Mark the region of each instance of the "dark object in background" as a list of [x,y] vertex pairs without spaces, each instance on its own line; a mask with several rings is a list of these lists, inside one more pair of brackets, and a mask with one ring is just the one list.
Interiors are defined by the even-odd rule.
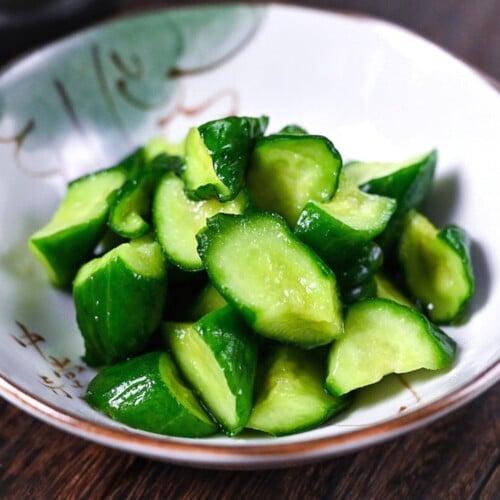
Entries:
[[0,0],[0,65],[4,64],[11,58],[30,49],[56,39],[64,35],[93,23],[112,13],[115,9],[115,0]]

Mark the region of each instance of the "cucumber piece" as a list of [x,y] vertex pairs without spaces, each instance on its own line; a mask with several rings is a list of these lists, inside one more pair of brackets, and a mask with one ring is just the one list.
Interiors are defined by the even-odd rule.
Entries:
[[389,373],[406,373],[423,368],[431,370],[443,369],[449,367],[453,361],[456,347],[455,342],[442,331],[431,323],[425,316],[416,310],[386,299],[374,298],[354,304],[348,308],[345,320],[345,335],[333,343],[329,354],[326,387],[333,395],[343,395],[355,389],[376,383]]
[[415,308],[415,304],[411,302],[391,280],[383,274],[379,272],[380,273],[376,273],[374,277],[376,285],[376,296],[380,298],[385,298],[406,306]]
[[218,214],[208,220],[206,228],[198,234],[199,252],[212,283],[229,303],[239,310],[256,332],[266,337],[306,348],[311,348],[328,343],[343,333],[342,309],[333,273],[312,251],[295,237],[284,220],[277,214],[255,211],[248,211],[242,215]]
[[355,162],[348,164],[344,170],[345,174],[360,186],[364,191],[397,200],[397,208],[391,220],[383,234],[378,239],[384,251],[388,252],[393,249],[399,237],[405,215],[410,209],[419,207],[429,192],[434,176],[437,160],[437,150],[432,150],[427,153],[400,163],[369,163]]
[[185,139],[177,143],[173,143],[168,141],[164,138],[160,137],[155,137],[146,144],[144,148],[145,156],[145,160],[149,161],[160,155],[164,155],[178,157],[184,157],[185,151]]
[[152,352],[123,362],[104,369],[91,381],[87,389],[85,399],[90,406],[116,420],[131,427],[159,434],[183,437],[201,437],[211,435],[217,431],[217,427],[203,409],[192,392],[181,379],[174,363],[166,353]]
[[196,299],[191,311],[190,316],[193,321],[200,319],[204,315],[222,308],[227,305],[227,302],[212,284],[208,283]]
[[308,201],[327,202],[332,197],[337,188],[339,174],[342,164],[342,159],[332,142],[325,137],[316,135],[278,134],[260,139],[256,144],[253,153],[250,167],[247,173],[247,185],[251,195],[257,207],[278,213],[283,216],[289,225],[293,228],[303,208]]
[[137,174],[148,160],[148,147],[144,146],[135,150],[116,165],[81,177],[72,181],[59,207],[48,224],[32,235],[29,241],[29,247],[43,265],[52,284],[59,287],[66,287],[70,285],[81,265],[93,257],[95,249],[106,232],[106,223],[114,195],[127,179]]
[[158,186],[153,200],[153,219],[158,241],[159,241],[168,260],[180,268],[187,271],[198,271],[203,269],[203,264],[197,252],[196,234],[205,227],[207,218],[219,212],[230,213],[242,213],[248,205],[248,196],[244,190],[240,192],[234,200],[223,203],[215,199],[202,200],[198,201],[192,200],[185,194],[183,181],[173,174],[168,174],[163,177]]
[[118,192],[111,207],[108,223],[109,227],[117,234],[125,238],[135,238],[145,235],[150,229],[150,217],[152,196],[161,177],[168,171],[180,172],[182,164],[182,158],[161,154],[155,158],[142,170],[124,184]]
[[396,201],[386,197],[364,193],[346,177],[341,175],[338,189],[332,199],[326,203],[320,203],[313,201],[308,202],[301,212],[294,230],[297,236],[319,254],[327,263],[333,267],[339,262],[345,261],[347,256],[359,252],[361,248],[382,232],[386,227],[396,208]]
[[317,427],[347,407],[350,401],[350,397],[336,397],[329,394],[324,390],[325,367],[319,358],[316,352],[302,350],[289,346],[280,345],[276,347],[262,365],[258,384],[256,388],[256,400],[246,427],[278,436],[295,433]]
[[341,293],[342,302],[346,305],[350,305],[360,301],[368,299],[377,296],[377,284],[374,277],[370,277],[370,278],[363,282],[352,286],[340,287]]
[[401,162],[392,163],[360,162],[352,162],[345,165],[344,172],[347,176],[365,191],[396,199],[398,203],[405,211],[420,205],[427,195],[434,176],[437,160],[437,150],[432,150],[427,153]]
[[282,128],[279,132],[279,134],[298,135],[306,135],[307,131],[302,127],[296,124],[289,124]]
[[334,262],[331,266],[337,278],[339,285],[344,288],[353,287],[361,284],[374,277],[376,273],[383,265],[383,253],[381,247],[372,241],[361,247],[358,251],[344,256],[344,258]]
[[347,305],[376,296],[377,290],[377,285],[375,279],[376,272],[382,267],[383,261],[383,253],[380,247],[375,242],[371,241],[369,243],[346,255],[332,266],[334,272],[339,286],[343,303]]
[[230,305],[208,314],[195,323],[164,323],[162,328],[164,337],[170,350],[182,373],[211,413],[221,425],[225,433],[231,436],[238,434],[245,426],[252,408],[253,390],[257,359],[257,344],[255,338],[239,314]]
[[431,320],[440,323],[453,323],[461,320],[467,305],[474,293],[475,287],[475,281],[469,247],[469,239],[464,230],[454,225],[450,225],[439,230],[423,215],[415,211],[411,211],[406,218],[399,246],[399,258],[403,271],[406,285],[411,294],[419,301]]
[[199,127],[190,129],[186,138],[185,153],[186,166],[183,177],[189,196],[194,199],[205,199],[216,197],[222,202],[234,199],[243,186],[244,174],[251,150],[256,140],[263,135],[268,123],[268,118],[263,116],[258,118],[246,117],[229,117],[208,122]]
[[108,227],[105,231],[103,236],[94,250],[94,255],[90,258],[101,256],[119,245],[128,241],[127,239],[123,238],[117,234]]
[[85,342],[85,361],[92,366],[111,364],[136,354],[144,347],[155,329],[159,326],[166,298],[166,273],[160,246],[149,237],[146,237],[120,245],[103,256],[92,260],[81,267],[74,281],[73,290],[77,321]]
[[32,235],[29,241],[29,245],[33,253],[42,263],[52,284],[59,287],[64,287],[70,285],[79,267],[93,256],[94,250],[106,231],[106,222],[110,205],[109,198],[126,180],[126,171],[120,167],[115,167],[81,177],[69,184],[68,190],[59,207],[48,224]]

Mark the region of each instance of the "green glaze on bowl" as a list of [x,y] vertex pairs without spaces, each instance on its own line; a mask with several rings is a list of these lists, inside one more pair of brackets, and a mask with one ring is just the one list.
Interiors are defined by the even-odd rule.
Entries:
[[161,11],[123,19],[87,30],[36,52],[4,72],[0,79],[0,138],[15,141],[20,153],[47,150],[52,152],[51,162],[33,166],[35,174],[64,170],[67,177],[73,177],[82,171],[112,163],[156,133],[160,132],[174,106],[174,100],[179,91],[179,81],[183,75],[209,71],[229,58],[245,45],[257,29],[264,11],[261,7],[238,5]]

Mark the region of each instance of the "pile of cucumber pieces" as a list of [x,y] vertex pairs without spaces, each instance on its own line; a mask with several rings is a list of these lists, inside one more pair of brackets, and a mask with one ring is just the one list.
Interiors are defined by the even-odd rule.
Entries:
[[53,219],[30,238],[30,247],[44,265],[54,286],[72,289],[79,327],[85,342],[85,362],[101,369],[86,391],[87,403],[122,423],[146,431],[173,436],[202,437],[221,431],[232,437],[247,428],[281,436],[316,427],[348,407],[357,389],[376,383],[387,374],[450,368],[457,346],[437,325],[460,322],[475,288],[467,235],[456,225],[438,229],[418,210],[432,186],[437,158],[435,150],[402,163],[345,163],[330,140],[293,125],[266,136],[267,117],[228,117],[191,128],[182,144],[173,144],[155,138],[115,166],[73,180]]

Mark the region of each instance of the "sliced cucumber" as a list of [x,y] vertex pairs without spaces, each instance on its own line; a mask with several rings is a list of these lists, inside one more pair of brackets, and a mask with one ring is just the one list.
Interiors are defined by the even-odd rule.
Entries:
[[389,163],[380,163],[352,162],[345,165],[344,173],[366,191],[396,199],[400,205],[408,209],[420,205],[428,193],[435,171],[437,160],[437,150],[432,150],[427,153],[401,162]]
[[385,298],[409,307],[415,307],[415,304],[411,302],[395,284],[386,276],[380,272],[375,274],[376,290],[376,296],[380,298]]
[[298,237],[312,248],[329,264],[334,268],[338,262],[344,262],[348,256],[359,252],[361,248],[382,232],[385,228],[396,208],[396,201],[390,198],[365,193],[359,190],[357,186],[350,181],[342,174],[339,186],[333,198],[328,203],[307,202],[299,217],[294,232]]
[[125,238],[135,238],[145,235],[150,229],[150,217],[152,196],[161,177],[168,171],[179,171],[183,161],[178,157],[168,156],[162,154],[154,159],[138,173],[124,184],[118,192],[112,204],[110,212],[108,224],[113,231]]
[[89,365],[96,366],[114,363],[136,354],[144,347],[153,332],[160,324],[166,297],[166,273],[160,246],[148,236],[119,246],[100,257],[92,260],[81,267],[74,281],[73,292],[78,325],[85,341],[85,360]]
[[145,157],[146,161],[150,161],[159,155],[163,155],[179,157],[184,157],[185,151],[185,140],[176,143],[168,142],[165,138],[161,137],[155,137],[149,141],[144,148],[145,150]]
[[340,287],[342,300],[345,305],[350,305],[355,303],[361,301],[377,296],[377,284],[374,277],[370,277],[370,278],[363,282],[355,285]]
[[236,435],[245,427],[252,406],[253,390],[257,358],[257,341],[238,313],[230,305],[221,309],[206,315],[194,324],[184,323],[164,323],[163,328],[163,335],[182,373],[187,380],[228,435]]
[[343,303],[347,305],[376,296],[377,288],[375,277],[376,272],[380,269],[383,263],[383,254],[381,248],[371,240],[368,244],[364,245],[355,251],[348,253],[337,263],[332,267],[336,275],[340,290]]
[[304,351],[293,347],[280,345],[276,348],[263,365],[256,392],[256,400],[246,427],[258,430],[277,436],[300,432],[320,425],[344,409],[349,404],[350,399],[346,397],[333,397],[324,390],[325,367],[316,352]]
[[110,205],[109,196],[125,182],[126,176],[124,169],[116,167],[82,177],[69,184],[68,190],[58,209],[48,224],[31,236],[29,243],[30,248],[43,264],[48,274],[49,279],[55,286],[64,287],[70,284],[80,266],[92,257],[95,248],[105,233],[108,213]]
[[329,355],[326,387],[332,394],[343,395],[355,389],[376,383],[389,373],[405,373],[423,368],[431,370],[443,369],[449,367],[453,360],[456,347],[455,342],[442,331],[435,326],[422,314],[416,310],[386,299],[375,298],[353,304],[348,310],[345,320],[345,335],[333,343]]
[[289,124],[282,128],[279,132],[279,134],[298,135],[303,135],[307,134],[307,132],[304,128],[299,125],[295,124]]
[[309,348],[325,344],[342,334],[342,306],[338,297],[335,278],[330,269],[307,247],[294,237],[284,220],[278,215],[265,212],[251,211],[239,216],[219,214],[209,219],[206,228],[198,234],[199,251],[212,283],[226,300],[241,312],[255,331],[268,338]]
[[421,205],[428,193],[433,180],[437,161],[437,151],[433,150],[425,154],[399,163],[369,163],[355,162],[345,166],[344,172],[365,191],[397,200],[397,208],[386,230],[379,238],[380,243],[385,251],[393,249],[401,232],[401,227],[406,213],[413,208],[417,208]]
[[198,271],[204,268],[197,251],[196,234],[205,227],[207,218],[219,212],[230,213],[242,213],[248,205],[248,196],[243,189],[234,200],[223,203],[215,199],[197,201],[189,199],[185,193],[183,181],[173,174],[167,174],[160,182],[156,190],[153,203],[153,220],[158,239],[169,261],[184,270],[191,271]]
[[191,391],[182,381],[174,364],[166,353],[152,352],[106,368],[97,375],[89,384],[85,398],[91,406],[120,422],[138,429],[164,435],[187,437],[200,437],[214,434],[218,428],[203,409]]
[[227,305],[227,302],[212,284],[208,283],[196,299],[191,310],[190,316],[193,321],[200,319],[204,315],[217,310]]
[[186,167],[183,177],[189,196],[194,199],[205,199],[216,197],[222,202],[231,200],[236,197],[243,185],[244,175],[251,150],[256,140],[263,135],[268,123],[268,117],[253,118],[249,117],[229,117],[206,123],[189,131],[186,140],[185,153]]
[[367,244],[362,246],[358,251],[345,255],[343,259],[338,263],[336,262],[332,267],[339,283],[343,287],[352,287],[365,282],[375,276],[376,272],[383,266],[383,253],[381,247],[372,241]]
[[399,258],[403,269],[405,281],[408,289],[421,304],[430,318],[434,321],[440,323],[452,323],[460,320],[465,311],[466,306],[472,297],[475,289],[475,282],[469,248],[469,239],[464,230],[456,226],[451,225],[439,230],[423,215],[415,211],[411,211],[405,220],[399,248]]
[[293,228],[303,208],[308,201],[326,202],[332,197],[337,188],[339,174],[342,164],[341,156],[332,143],[324,136],[297,134],[278,134],[269,136],[259,140],[254,149],[250,167],[247,174],[247,185],[253,200],[259,208],[276,212],[283,216],[289,225]]

